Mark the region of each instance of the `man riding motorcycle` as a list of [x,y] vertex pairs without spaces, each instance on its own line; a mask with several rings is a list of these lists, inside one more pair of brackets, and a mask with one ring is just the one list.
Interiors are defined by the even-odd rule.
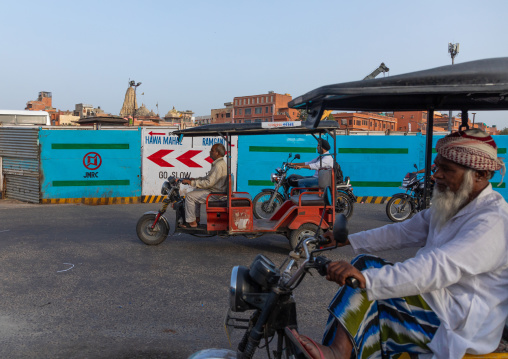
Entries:
[[308,169],[315,170],[314,176],[304,176],[293,174],[287,179],[292,187],[318,187],[318,174],[320,169],[329,169],[333,168],[334,161],[333,160],[333,156],[328,152],[331,148],[329,142],[325,140],[320,138],[318,141],[317,149],[319,156],[312,160],[307,162],[297,163],[293,163],[290,167],[297,169]]
[[[360,358],[383,358],[406,352],[424,357],[447,358],[462,358],[465,353],[482,354],[493,352],[499,343],[508,313],[508,205],[499,193],[493,191],[489,180],[497,169],[504,177],[505,165],[497,155],[497,147],[492,137],[482,131],[474,129],[452,133],[438,141],[436,148],[438,154],[435,160],[437,170],[434,175],[436,181],[431,208],[420,212],[408,221],[350,235],[346,244],[350,244],[356,252],[370,252],[414,246],[422,247],[413,258],[393,265],[375,256],[361,255],[350,264],[342,261],[328,265],[327,279],[343,286],[332,301],[329,308],[330,315],[323,338],[323,346],[293,330],[293,341],[311,358],[348,358],[353,354]],[[359,290],[344,286],[347,277],[355,277],[360,283]],[[333,234],[327,233],[327,237],[333,241]]]

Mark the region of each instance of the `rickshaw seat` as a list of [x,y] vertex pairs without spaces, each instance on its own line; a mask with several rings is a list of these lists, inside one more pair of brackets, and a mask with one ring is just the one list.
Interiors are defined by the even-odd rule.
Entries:
[[[227,208],[228,204],[227,195],[223,193],[210,193],[215,196],[210,196],[207,202],[207,208]],[[241,197],[232,201],[232,207],[250,207],[251,203],[249,199],[242,197],[246,197],[243,193],[240,197],[238,194],[233,193],[233,198]]]
[[207,199],[207,208],[227,208],[227,194],[225,193],[211,192]]
[[324,206],[325,204],[323,194],[324,189],[329,185],[332,189],[333,179],[333,174],[332,170],[319,170],[318,176],[319,194],[314,191],[303,192],[296,196],[290,196],[291,201],[297,205],[306,206]]

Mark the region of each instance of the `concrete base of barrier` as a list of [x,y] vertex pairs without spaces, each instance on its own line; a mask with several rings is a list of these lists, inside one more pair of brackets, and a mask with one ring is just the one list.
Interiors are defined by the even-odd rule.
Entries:
[[75,204],[77,203],[89,205],[101,205],[124,204],[128,204],[141,203],[140,197],[111,197],[109,198],[70,198],[48,199],[42,199],[40,204]]
[[357,197],[357,203],[366,203],[383,204],[388,202],[392,197],[370,196],[359,196],[361,197]]
[[[42,199],[41,204],[66,204],[79,203],[89,205],[100,205],[123,204],[146,203],[161,203],[167,196],[161,196],[149,195],[151,196],[131,197],[122,197],[100,198],[72,198],[50,199]],[[370,196],[359,196],[357,199],[357,203],[366,203],[383,204],[388,202],[392,197]]]

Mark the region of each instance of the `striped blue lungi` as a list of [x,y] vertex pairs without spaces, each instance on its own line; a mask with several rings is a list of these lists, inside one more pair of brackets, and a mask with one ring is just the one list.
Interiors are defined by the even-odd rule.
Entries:
[[[401,353],[412,353],[416,354],[431,353],[427,345],[432,339],[440,323],[439,319],[420,295],[393,299],[369,301],[365,290],[345,286],[340,288],[329,307],[330,314],[323,338],[323,345],[330,345],[334,340],[338,325],[342,326],[349,335],[353,343],[353,350],[352,357],[362,358],[385,358],[396,357]],[[358,269],[377,268],[393,264],[378,257],[369,255],[359,255],[351,263]]]

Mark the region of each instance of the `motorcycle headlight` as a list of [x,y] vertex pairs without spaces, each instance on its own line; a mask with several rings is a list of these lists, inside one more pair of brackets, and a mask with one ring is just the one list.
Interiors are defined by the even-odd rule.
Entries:
[[267,289],[274,281],[278,279],[277,270],[275,264],[266,257],[264,255],[258,254],[251,265],[249,271],[249,276],[258,284],[263,288]]
[[273,183],[277,183],[279,180],[279,176],[276,175],[278,174],[272,173],[271,176],[271,180]]
[[231,277],[230,288],[230,295],[229,299],[230,305],[230,309],[235,312],[243,312],[251,309],[255,309],[255,307],[245,301],[248,294],[253,293],[261,293],[259,286],[252,279],[249,274],[249,269],[244,266],[235,266],[232,271]]
[[161,190],[161,194],[163,195],[167,195],[169,193],[170,189],[170,185],[168,181],[165,181],[162,186]]

